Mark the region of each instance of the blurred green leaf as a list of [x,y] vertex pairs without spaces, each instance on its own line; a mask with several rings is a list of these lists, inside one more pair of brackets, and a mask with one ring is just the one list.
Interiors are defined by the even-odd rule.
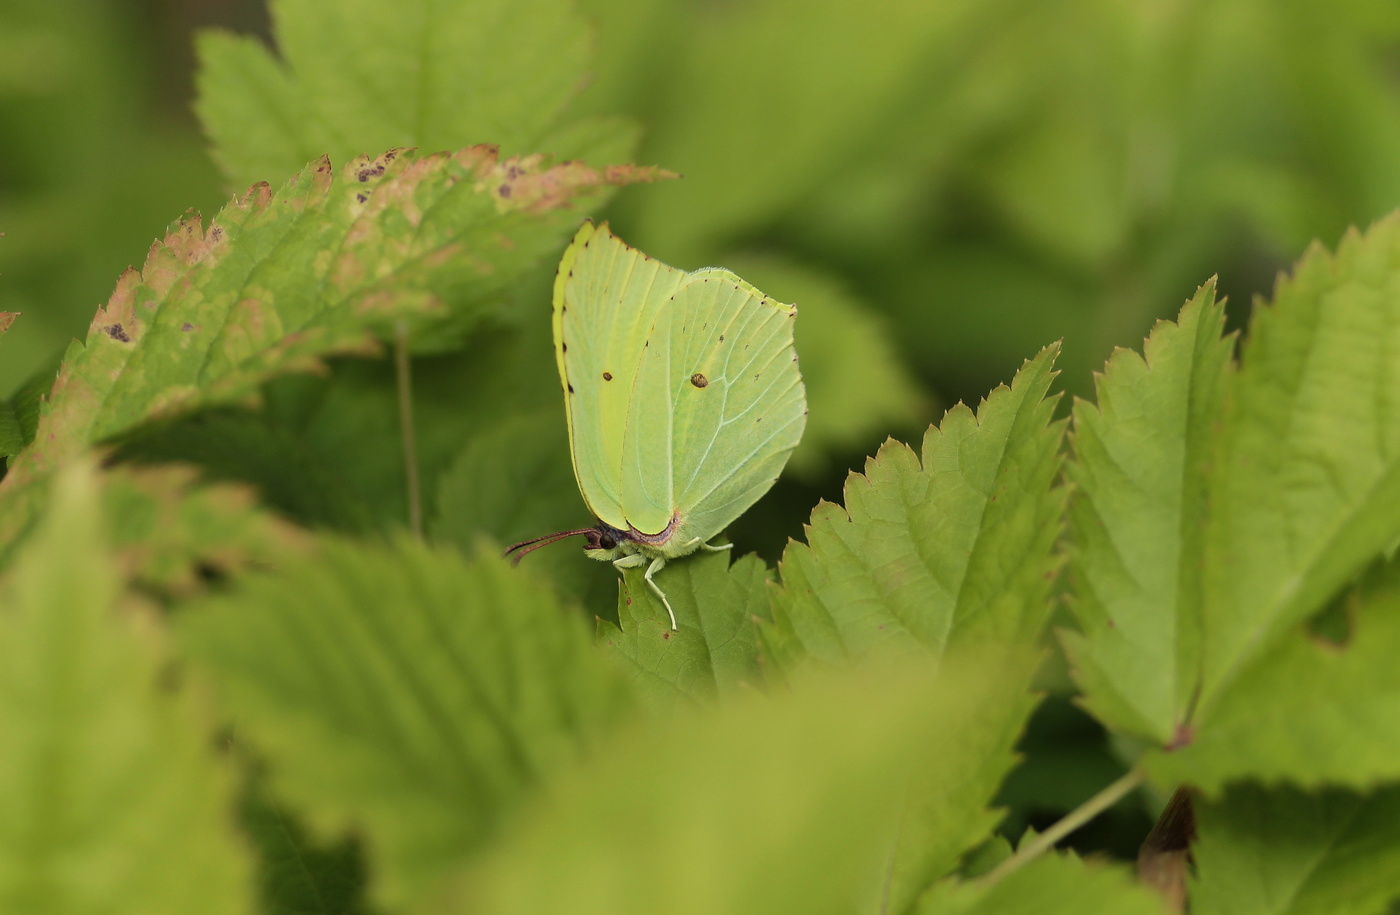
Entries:
[[154,468],[118,468],[103,475],[103,505],[110,522],[113,551],[124,579],[147,594],[180,600],[201,593],[209,582],[257,569],[277,568],[303,560],[314,547],[304,532],[264,511],[248,488],[223,485],[197,485],[196,472],[190,467],[169,466]]
[[365,895],[367,876],[359,842],[344,837],[331,844],[319,843],[313,840],[291,810],[272,795],[263,776],[253,773],[245,794],[242,823],[258,854],[261,912],[271,915],[370,915]]
[[[441,911],[512,912],[845,912],[878,908],[882,876],[909,774],[916,770],[936,784],[945,772],[978,766],[981,743],[966,738],[982,709],[1015,706],[1024,690],[1007,668],[984,658],[951,658],[934,674],[926,666],[891,663],[803,682],[789,693],[741,698],[721,709],[680,709],[656,726],[621,734],[584,768],[564,773],[520,820],[502,844],[461,876]],[[944,827],[955,832],[965,824],[949,821]]]
[[513,154],[547,152],[566,158],[597,155],[600,162],[628,158],[634,134],[626,125],[613,121],[586,139],[578,126],[562,122],[563,111],[580,87],[590,53],[587,27],[568,0],[477,0],[448,4],[417,0],[402,5],[356,0],[329,5],[311,0],[275,0],[270,4],[280,59],[255,38],[208,32],[200,38],[199,115],[215,144],[214,155],[234,186],[281,178],[322,155],[337,163],[390,148],[412,146],[429,152],[491,142]]
[[374,879],[373,896],[381,905],[408,905],[447,870],[491,840],[535,784],[548,773],[571,762],[630,706],[630,694],[594,653],[582,626],[566,618],[550,594],[486,555],[469,562],[404,541],[391,549],[330,541],[317,556],[278,576],[249,579],[236,593],[181,614],[182,645],[215,682],[241,736],[267,756],[274,793],[293,804],[320,836],[338,836],[353,828],[362,837]]
[[[9,457],[22,449],[25,443],[22,429],[13,404],[8,400],[0,400],[0,457]],[[7,332],[19,314],[11,312],[0,312],[0,336]]]
[[[718,239],[760,226],[870,147],[870,140],[901,110],[947,35],[978,12],[977,3],[913,4],[883,2],[813,6],[793,0],[768,0],[734,5],[694,5],[681,37],[661,65],[665,88],[648,110],[653,124],[645,155],[687,175],[689,179],[636,200],[638,237],[672,261],[697,263]],[[734,142],[734,136],[752,137],[752,142]]]
[[1064,855],[1052,853],[1029,863],[995,884],[949,883],[934,888],[920,900],[916,915],[1057,915],[1160,915],[1163,910],[1158,900],[1147,891],[1134,883],[1123,871],[1100,864],[1088,864],[1069,854]]
[[1222,336],[1223,305],[1215,301],[1213,284],[1207,283],[1183,308],[1177,323],[1160,322],[1144,345],[1145,358],[1130,350],[1117,350],[1096,383],[1097,403],[1075,401],[1072,440],[1075,458],[1066,469],[1076,487],[1070,505],[1075,613],[1082,631],[1062,633],[1086,707],[1109,727],[1167,744],[1185,718],[1197,687],[1201,655],[1200,612],[1206,476],[1220,426],[1234,339]]
[[1230,789],[1219,801],[1196,803],[1200,839],[1192,849],[1197,868],[1191,896],[1191,911],[1200,915],[1369,915],[1390,910],[1400,893],[1400,791],[1391,786],[1365,796],[1333,790],[1310,795],[1291,789],[1268,790],[1243,784]]
[[1050,552],[1058,534],[1065,492],[1054,485],[1059,469],[1063,421],[1052,421],[1054,399],[1046,399],[1055,350],[1052,346],[1027,363],[1011,386],[993,391],[976,414],[960,404],[924,437],[922,458],[906,446],[890,441],[867,464],[866,473],[847,478],[844,507],[823,502],[813,513],[806,544],[789,544],[780,566],[782,584],[774,597],[774,624],[763,628],[768,653],[782,670],[797,667],[806,659],[841,664],[883,646],[923,647],[939,653],[956,644],[989,641],[1019,644],[1036,639],[1048,615],[1049,583],[1059,565]]
[[214,759],[209,729],[187,691],[170,687],[170,659],[161,623],[148,607],[122,598],[119,578],[102,533],[99,490],[92,470],[79,466],[67,468],[53,480],[50,505],[38,531],[0,589],[0,756],[0,907],[7,911],[249,912],[249,862],[232,829],[233,791],[227,771]]
[[927,420],[927,398],[891,341],[888,325],[863,302],[840,287],[836,278],[775,258],[740,256],[726,259],[732,269],[762,289],[771,289],[779,300],[796,303],[800,312],[794,331],[810,411],[801,443],[792,455],[786,472],[814,480],[829,472],[836,457],[860,452],[897,430],[921,428]]

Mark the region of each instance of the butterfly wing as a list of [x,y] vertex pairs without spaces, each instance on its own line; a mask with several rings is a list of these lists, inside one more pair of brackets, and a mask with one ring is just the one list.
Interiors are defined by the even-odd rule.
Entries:
[[612,526],[626,531],[628,524],[623,501],[621,470],[629,408],[648,334],[656,321],[657,313],[689,276],[626,245],[604,225],[583,224],[563,258],[555,282],[553,322],[557,364],[565,396],[573,467],[581,494],[593,515]]
[[793,344],[793,321],[797,308],[771,299],[727,270],[710,268],[692,273],[657,314],[644,346],[623,437],[621,505],[626,519],[644,534],[664,530],[677,510],[682,518],[678,529],[662,549],[668,555],[682,555],[722,531],[772,486],[802,436],[806,415],[805,394]]

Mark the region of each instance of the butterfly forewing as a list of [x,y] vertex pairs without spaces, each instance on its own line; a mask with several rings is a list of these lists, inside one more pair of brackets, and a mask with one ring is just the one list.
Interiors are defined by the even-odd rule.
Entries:
[[624,510],[622,468],[629,407],[647,338],[659,311],[688,276],[627,246],[603,227],[585,223],[561,263],[554,294],[554,333],[557,359],[565,395],[573,465],[582,496],[592,512],[606,524],[625,530],[630,522]]

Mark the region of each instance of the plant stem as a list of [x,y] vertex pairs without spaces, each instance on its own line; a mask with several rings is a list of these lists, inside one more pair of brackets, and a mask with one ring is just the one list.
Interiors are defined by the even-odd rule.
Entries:
[[408,505],[409,525],[414,538],[423,539],[422,514],[413,412],[411,366],[408,347],[406,322],[398,321],[395,328],[395,353],[396,383],[405,466]]
[[1144,783],[1145,775],[1139,770],[1133,769],[1109,785],[1068,814],[981,878],[978,883],[995,884],[1051,848],[1058,842]]

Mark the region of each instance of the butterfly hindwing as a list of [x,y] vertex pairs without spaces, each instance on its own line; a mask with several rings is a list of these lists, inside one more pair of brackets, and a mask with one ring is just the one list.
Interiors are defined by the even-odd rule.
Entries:
[[664,552],[676,556],[717,535],[771,487],[801,436],[805,423],[805,396],[793,346],[793,307],[767,297],[729,271],[710,268],[695,272],[658,313],[643,350],[637,386],[630,404],[623,446],[622,505],[631,523],[645,533],[654,533],[670,522],[672,510],[680,511],[683,522]]

